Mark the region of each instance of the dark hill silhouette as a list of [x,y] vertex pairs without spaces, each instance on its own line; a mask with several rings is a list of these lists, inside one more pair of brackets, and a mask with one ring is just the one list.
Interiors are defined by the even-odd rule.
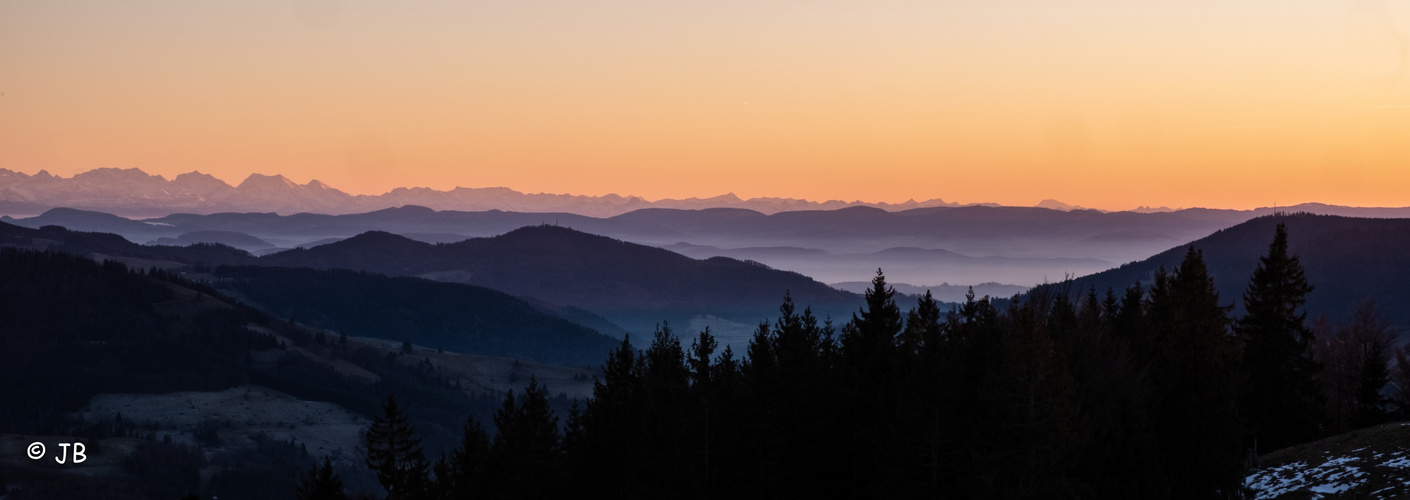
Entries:
[[252,264],[256,262],[255,258],[246,251],[219,244],[195,244],[187,246],[141,245],[129,241],[118,234],[75,231],[52,225],[33,229],[0,222],[0,246],[28,249],[58,251],[98,259],[114,258],[118,260],[131,259],[141,259],[151,261],[165,261],[174,264],[203,265],[229,265]]
[[967,255],[1015,255],[1110,259],[1131,254],[1111,247],[1112,241],[1167,247],[1249,219],[1252,212],[1196,209],[1160,213],[1065,211],[1028,207],[934,207],[891,212],[869,207],[783,212],[768,215],[750,210],[721,208],[698,210],[647,208],[604,219],[566,213],[476,212],[436,211],[414,205],[358,214],[328,215],[302,213],[285,216],[267,213],[176,214],[139,222],[94,212],[55,209],[37,217],[13,221],[27,227],[54,224],[87,230],[173,237],[190,231],[216,230],[240,232],[270,241],[281,240],[311,241],[329,237],[346,237],[372,230],[400,233],[459,234],[470,238],[498,235],[526,225],[552,224],[646,244],[667,245],[681,242],[728,247],[794,246],[840,252],[876,251],[891,247],[943,248]]
[[330,244],[255,257],[246,252],[222,245],[160,246],[137,245],[112,234],[76,232],[53,226],[31,229],[0,223],[0,246],[58,250],[96,258],[117,258],[136,266],[178,267],[182,265],[300,267],[359,270],[392,276],[414,276],[480,286],[555,305],[538,309],[550,315],[571,320],[582,319],[616,334],[620,327],[644,340],[657,323],[666,321],[691,330],[711,324],[725,341],[743,340],[757,323],[775,314],[776,304],[787,291],[799,304],[812,305],[819,317],[848,318],[860,303],[860,296],[832,288],[801,274],[771,269],[761,264],[722,257],[698,260],[660,249],[554,226],[528,226],[491,238],[477,238],[449,244],[429,244],[382,231],[368,232]]
[[492,238],[475,238],[456,243],[432,245],[385,233],[367,233],[328,245],[276,253],[259,259],[263,265],[353,269],[396,275],[411,275],[476,285],[593,311],[633,332],[648,333],[652,325],[665,319],[678,324],[697,316],[710,315],[750,325],[769,317],[785,292],[790,292],[797,303],[813,305],[815,310],[838,317],[851,312],[861,301],[856,295],[831,288],[801,274],[771,269],[760,264],[725,258],[696,260],[665,250],[554,226],[529,226]]
[[[385,231],[432,243],[499,235],[527,225],[554,224],[591,233],[659,247],[685,243],[722,249],[713,255],[733,257],[731,249],[789,247],[820,250],[837,255],[871,253],[894,247],[941,249],[976,258],[1003,257],[1034,259],[1097,259],[1105,264],[1078,268],[1059,262],[1033,263],[1019,272],[1001,262],[972,262],[963,267],[939,263],[906,270],[884,261],[827,270],[798,266],[798,260],[785,257],[756,259],[775,268],[802,272],[823,281],[867,281],[875,267],[888,268],[888,276],[899,282],[927,282],[974,283],[999,280],[1026,286],[1073,272],[1081,274],[1110,267],[1106,264],[1135,260],[1247,220],[1258,212],[1196,209],[1160,213],[1068,211],[1029,207],[932,207],[890,212],[869,207],[766,213],[736,208],[683,209],[647,208],[605,218],[563,213],[433,211],[426,207],[410,205],[364,213],[343,215],[250,213],[176,214],[139,222],[84,212],[84,229],[116,232],[136,241],[149,241],[157,237],[175,237],[191,231],[230,231],[248,234],[285,249],[332,238],[344,238],[370,231]],[[73,211],[59,211],[14,222],[27,227],[75,222]]]
[[[114,215],[104,212],[66,208],[54,208],[33,219],[37,224],[23,224],[27,227],[37,227],[41,225],[55,225],[78,231],[90,231],[116,233],[144,241],[143,236],[176,236],[170,226],[151,224]],[[6,221],[12,223],[17,221]]]
[[464,353],[510,357],[565,366],[595,366],[619,341],[586,327],[546,314],[527,302],[488,288],[405,277],[388,277],[364,272],[241,266],[217,269],[221,288],[230,288],[271,313],[306,324],[351,335],[402,341]]
[[[1202,251],[1223,302],[1236,304],[1235,314],[1242,314],[1242,295],[1261,255],[1265,255],[1277,224],[1284,221],[1288,228],[1289,253],[1299,255],[1309,282],[1317,288],[1307,297],[1308,320],[1324,315],[1334,321],[1348,317],[1359,302],[1372,299],[1398,329],[1410,329],[1410,288],[1405,287],[1410,278],[1410,219],[1380,219],[1301,214],[1260,217],[1218,232],[1188,244]],[[1154,270],[1163,265],[1168,270],[1175,269],[1185,252],[1186,246],[1182,245],[1146,259],[1049,287],[1069,287],[1072,292],[1084,292],[1094,285],[1100,294],[1110,287],[1118,292],[1136,282],[1149,287]]]
[[[250,349],[278,347],[270,338],[252,333],[244,327],[263,318],[261,314],[161,278],[131,271],[112,261],[101,263],[71,254],[0,248],[0,315],[5,321],[0,333],[0,395],[7,404],[0,408],[0,432],[33,432],[53,423],[59,412],[75,410],[99,392],[162,392],[186,390],[219,390],[241,383],[243,373],[236,356]],[[182,303],[206,305],[176,308],[169,305]]]
[[159,238],[148,243],[155,245],[177,245],[181,246],[202,243],[216,243],[248,251],[268,249],[274,246],[270,243],[256,237],[243,233],[231,231],[193,231],[181,235],[175,238]]
[[[151,394],[222,391],[253,383],[285,398],[332,403],[371,419],[388,393],[396,393],[432,454],[445,451],[468,414],[487,421],[497,405],[496,398],[471,397],[451,376],[414,355],[400,356],[360,341],[343,343],[247,306],[204,285],[162,271],[136,272],[115,261],[98,262],[77,255],[0,247],[0,393],[0,433],[7,437],[72,436],[87,444],[90,460],[118,464],[96,476],[35,461],[8,461],[3,468],[11,498],[176,498],[200,486],[198,467],[205,467],[202,450],[182,444],[159,454],[145,452],[161,445],[172,446],[170,436],[186,429],[163,431],[152,421],[124,421],[120,414],[73,416],[99,394]],[[267,454],[260,437],[219,440],[241,424],[211,419],[208,438],[196,437],[197,444],[222,453],[239,453],[237,480],[211,481],[221,498],[292,498],[296,479],[309,457],[291,440],[286,445],[293,455]],[[288,495],[274,495],[246,483],[285,484]],[[289,431],[304,423],[288,418]],[[178,474],[151,474],[153,470],[182,471]],[[280,456],[300,458],[284,463]],[[263,404],[257,397],[250,407]],[[360,372],[374,377],[348,375]]]
[[663,247],[694,258],[722,256],[765,263],[773,267],[796,271],[824,282],[846,282],[875,271],[880,266],[888,276],[908,276],[926,283],[948,282],[962,285],[958,297],[963,297],[963,286],[990,282],[1034,284],[1045,281],[1051,282],[1069,275],[1084,275],[1105,270],[1115,266],[1111,262],[1095,259],[995,256],[973,257],[942,249],[929,249],[913,247],[894,247],[873,252],[849,253],[834,253],[819,249],[781,246],[767,247],[723,248],[680,243]]
[[[218,276],[243,278],[230,286],[281,317],[319,318],[318,325],[353,335],[438,345],[462,353],[521,357],[543,362],[576,365],[595,363],[614,344],[611,338],[572,322],[578,318],[617,334],[621,329],[590,313],[552,304],[530,304],[495,290],[421,280],[391,280],[378,276],[358,278],[296,269],[223,268]],[[55,226],[32,229],[0,223],[0,247],[55,251],[101,260],[114,260],[138,267],[187,268],[193,266],[247,266],[268,265],[245,251],[217,244],[195,244],[187,246],[138,245],[113,234],[78,232]],[[387,233],[368,233],[349,240],[358,258],[385,264],[373,272],[396,275],[430,245]],[[376,303],[397,303],[401,307],[389,309]],[[342,304],[360,303],[355,309]]]

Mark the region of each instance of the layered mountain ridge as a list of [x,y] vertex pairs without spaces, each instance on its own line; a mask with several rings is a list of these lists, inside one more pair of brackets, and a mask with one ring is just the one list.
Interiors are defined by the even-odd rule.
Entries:
[[539,193],[525,193],[502,187],[473,188],[459,187],[444,191],[421,187],[400,187],[379,195],[351,195],[316,179],[301,185],[282,175],[251,174],[235,187],[199,170],[181,174],[170,180],[135,168],[99,168],[64,178],[42,171],[32,175],[0,168],[0,211],[15,215],[35,215],[50,208],[61,207],[103,211],[122,215],[148,217],[180,213],[250,212],[348,214],[416,204],[440,210],[485,211],[564,212],[601,217],[613,216],[644,208],[704,209],[725,207],[749,209],[765,213],[867,206],[893,210],[959,205],[936,199],[895,204],[832,200],[821,202],[800,199],[771,197],[742,199],[732,193],[708,198],[667,199],[650,201],[640,197],[611,194],[600,196]]

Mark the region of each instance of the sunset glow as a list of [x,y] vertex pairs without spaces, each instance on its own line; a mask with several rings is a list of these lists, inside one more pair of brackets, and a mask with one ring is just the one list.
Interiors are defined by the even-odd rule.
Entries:
[[166,177],[198,169],[234,184],[253,172],[320,180],[351,193],[376,194],[401,185],[438,188],[503,186],[526,192],[639,195],[650,199],[741,195],[899,202],[907,199],[1032,205],[1045,198],[1106,210],[1147,206],[1244,208],[1311,202],[1364,206],[1410,206],[1410,5],[1375,2],[1197,1],[802,2],[490,1],[375,2],[308,0],[300,2],[0,2],[0,169],[69,175],[100,167],[135,167]]

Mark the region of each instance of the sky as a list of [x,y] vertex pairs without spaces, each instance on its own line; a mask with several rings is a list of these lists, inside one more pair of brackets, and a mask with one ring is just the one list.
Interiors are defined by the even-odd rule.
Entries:
[[1139,206],[1250,208],[1312,201],[1357,206],[1410,206],[1410,2],[1229,0],[917,1],[654,0],[164,1],[0,1],[0,169],[69,175],[101,167],[139,168],[168,178],[196,169],[235,184],[251,173],[283,174],[300,183],[317,179],[354,194],[377,194],[399,186],[507,187],[526,192],[639,195],[649,199],[736,195],[899,202],[909,199],[1032,205],[1047,197],[1092,208],[1127,209]]

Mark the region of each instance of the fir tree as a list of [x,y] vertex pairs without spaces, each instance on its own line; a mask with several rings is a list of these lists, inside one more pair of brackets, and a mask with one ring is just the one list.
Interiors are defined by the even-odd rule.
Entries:
[[1243,366],[1246,380],[1242,400],[1256,450],[1274,450],[1312,439],[1316,435],[1322,403],[1315,382],[1318,365],[1312,360],[1310,350],[1315,335],[1305,323],[1306,312],[1300,311],[1313,287],[1307,281],[1298,257],[1288,255],[1286,226],[1279,223],[1267,256],[1262,256],[1243,297],[1246,313],[1236,324],[1236,330],[1243,344]]
[[501,408],[494,417],[497,432],[490,450],[489,474],[494,480],[491,497],[526,499],[558,498],[563,463],[562,438],[558,430],[558,420],[549,407],[546,388],[531,377],[530,383],[524,390],[522,398],[516,398],[513,391],[508,392]]
[[694,386],[698,388],[708,387],[712,378],[712,358],[718,346],[718,342],[710,332],[709,327],[707,326],[691,344],[689,363],[691,378]]
[[932,295],[929,289],[918,301],[917,307],[908,312],[906,325],[901,334],[900,347],[905,354],[918,355],[924,350],[933,349],[941,340],[940,320],[941,316],[939,305]]
[[870,288],[865,294],[865,305],[843,329],[842,338],[843,357],[852,378],[849,397],[852,408],[851,422],[839,427],[853,431],[846,454],[853,463],[848,470],[854,475],[849,485],[854,488],[853,495],[886,497],[895,495],[898,481],[893,476],[902,470],[897,463],[901,458],[896,448],[908,445],[892,417],[898,413],[899,396],[896,341],[903,328],[902,313],[894,301],[895,289],[887,284],[883,273],[879,268]]
[[433,498],[442,499],[484,498],[490,478],[487,471],[490,449],[490,437],[481,425],[472,418],[467,418],[459,446],[437,461],[435,468],[436,477]]
[[334,471],[330,457],[325,456],[322,466],[315,465],[303,479],[297,490],[296,497],[300,500],[343,500],[347,498],[341,478]]
[[1379,342],[1370,342],[1364,346],[1364,350],[1356,397],[1357,404],[1356,419],[1356,427],[1365,427],[1375,425],[1385,421],[1388,415],[1386,408],[1388,402],[1386,397],[1382,395],[1382,390],[1389,380],[1388,356],[1383,343]]
[[894,299],[895,290],[887,284],[882,270],[878,269],[871,288],[865,292],[865,307],[858,313],[854,313],[848,329],[844,330],[843,339],[844,351],[857,363],[871,370],[878,370],[884,368],[895,349],[896,338],[902,329],[902,314]]
[[1315,353],[1323,368],[1319,378],[1322,393],[1327,403],[1325,408],[1329,433],[1339,433],[1380,420],[1369,409],[1383,406],[1376,399],[1383,384],[1379,367],[1366,365],[1386,363],[1396,341],[1395,332],[1390,323],[1377,311],[1374,301],[1367,301],[1359,305],[1349,322],[1332,327],[1323,318],[1318,325],[1319,336],[1316,346]]
[[586,489],[615,497],[627,497],[624,491],[632,486],[640,464],[636,457],[643,445],[639,438],[641,397],[638,355],[629,338],[625,337],[617,349],[611,351],[601,371],[603,376],[594,378],[593,397],[586,402],[579,415],[570,415],[568,439],[564,442],[574,474],[573,481]]
[[1171,276],[1158,269],[1150,295],[1150,321],[1154,333],[1154,395],[1152,418],[1160,443],[1164,469],[1170,480],[1172,495],[1177,498],[1238,498],[1244,478],[1242,428],[1238,413],[1237,350],[1229,331],[1228,306],[1221,305],[1211,277],[1200,252],[1191,247],[1176,272]]
[[367,447],[366,465],[375,472],[387,492],[389,500],[411,500],[423,498],[426,488],[427,463],[413,428],[398,406],[395,395],[391,395],[383,406],[384,414],[376,418],[366,433]]

